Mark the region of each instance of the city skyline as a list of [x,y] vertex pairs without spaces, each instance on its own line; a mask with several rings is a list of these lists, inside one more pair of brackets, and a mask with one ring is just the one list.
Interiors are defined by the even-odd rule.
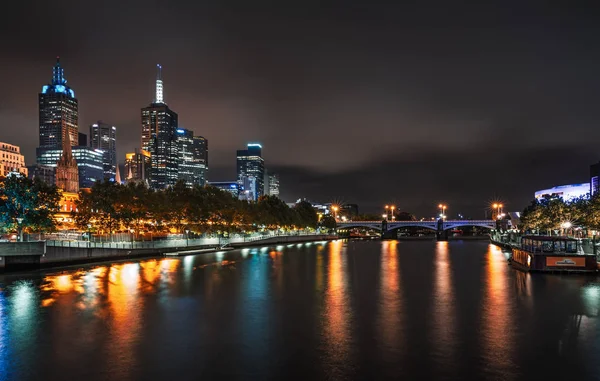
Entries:
[[[43,22],[18,4],[15,20],[4,25],[13,37],[2,54],[1,70],[12,73],[0,100],[3,141],[20,146],[28,164],[34,163],[37,134],[37,106],[34,95],[47,80],[51,59],[59,54],[80,102],[80,129],[101,118],[119,127],[119,164],[139,143],[139,108],[153,99],[156,62],[165,66],[166,99],[181,116],[179,125],[211,140],[211,181],[235,179],[232,151],[253,140],[266,146],[265,159],[286,185],[281,196],[289,200],[304,196],[325,201],[342,198],[371,210],[390,199],[414,213],[425,214],[442,200],[462,214],[481,214],[482,201],[499,196],[517,211],[527,204],[535,190],[555,185],[588,181],[588,165],[600,159],[594,145],[600,134],[593,128],[599,117],[595,111],[600,84],[592,64],[598,51],[592,39],[596,14],[571,7],[539,9],[520,4],[518,15],[511,4],[466,6],[375,5],[362,7],[321,8],[306,4],[291,13],[281,6],[272,6],[252,23],[254,11],[248,8],[205,7],[198,5],[164,4],[161,11],[172,11],[182,28],[165,26],[164,30],[141,30],[138,11],[149,15],[158,10],[130,3],[119,6],[121,16],[110,29],[89,31],[81,24],[55,23],[56,34],[34,38]],[[82,9],[58,6],[59,18],[72,19]],[[110,3],[82,19],[112,15]],[[40,14],[51,5],[38,3]],[[375,192],[372,184],[382,184]]]

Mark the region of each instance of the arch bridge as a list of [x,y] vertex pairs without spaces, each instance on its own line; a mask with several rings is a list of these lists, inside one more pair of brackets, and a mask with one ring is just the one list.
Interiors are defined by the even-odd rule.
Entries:
[[368,228],[379,231],[381,232],[382,236],[393,230],[406,227],[416,227],[425,228],[436,231],[438,235],[438,238],[446,236],[448,230],[466,226],[472,227],[473,226],[482,227],[490,229],[495,229],[497,226],[497,221],[493,220],[440,220],[424,221],[355,221],[337,222],[337,229],[360,228]]

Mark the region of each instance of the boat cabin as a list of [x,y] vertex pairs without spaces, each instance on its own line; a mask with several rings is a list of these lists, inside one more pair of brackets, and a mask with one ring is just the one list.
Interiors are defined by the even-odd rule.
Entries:
[[524,271],[559,272],[593,272],[597,271],[597,259],[595,254],[585,254],[581,248],[578,240],[572,238],[560,236],[540,236],[528,235],[521,238],[521,248],[514,248],[511,259],[511,263],[514,267]]

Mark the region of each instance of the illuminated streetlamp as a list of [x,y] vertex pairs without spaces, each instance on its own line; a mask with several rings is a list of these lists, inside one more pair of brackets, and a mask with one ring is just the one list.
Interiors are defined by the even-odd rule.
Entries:
[[189,246],[189,234],[190,230],[187,229],[185,230],[186,234],[186,246]]
[[389,205],[385,205],[385,218],[387,222],[388,214]]
[[392,222],[393,222],[395,218],[394,213],[395,206],[393,205],[390,207],[391,211],[391,218]]
[[334,213],[334,218],[337,222],[337,212],[339,209],[339,207],[337,206],[332,206],[331,208]]
[[438,206],[440,209],[440,216],[442,219],[445,218],[445,211],[447,207],[447,206],[443,204],[439,204]]
[[19,241],[22,242],[23,240],[22,227],[21,225],[24,219],[23,217],[17,217],[18,229],[19,236],[18,237]]

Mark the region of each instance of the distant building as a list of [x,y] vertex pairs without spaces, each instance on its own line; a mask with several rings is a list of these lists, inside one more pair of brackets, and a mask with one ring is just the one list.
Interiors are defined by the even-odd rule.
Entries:
[[247,145],[247,150],[237,150],[237,180],[242,190],[249,190],[244,187],[244,183],[255,181],[254,186],[255,187],[254,192],[253,199],[257,200],[260,196],[264,195],[264,175],[265,177],[264,160],[262,157],[262,148],[261,144],[251,143]]
[[582,183],[580,184],[573,184],[557,186],[547,189],[536,191],[534,195],[535,199],[552,198],[560,198],[566,201],[569,201],[581,197],[586,197],[590,191],[590,183]]
[[55,168],[50,166],[46,166],[38,164],[33,164],[35,165],[28,166],[28,177],[33,180],[33,179],[38,178],[44,182],[49,185],[55,185]]
[[0,142],[0,176],[4,177],[11,173],[20,173],[26,176],[28,175],[28,169],[25,165],[25,161],[24,157],[20,152],[20,147],[18,146],[6,143]]
[[104,179],[115,181],[116,175],[117,160],[116,139],[117,128],[116,127],[98,120],[98,122],[90,125],[90,146],[95,149],[99,149],[103,151],[103,165]]
[[202,169],[201,174],[200,185],[204,186],[208,180],[208,170],[209,166],[208,155],[208,140],[202,136],[194,136],[194,155],[195,159],[199,162]]
[[279,178],[278,174],[274,173],[269,173],[267,177],[268,179],[268,194],[271,196],[279,197],[280,193],[280,185]]
[[127,182],[135,181],[141,181],[149,183],[151,174],[151,156],[149,152],[142,150],[138,150],[136,147],[135,152],[126,154],[125,165],[125,171],[124,176]]
[[64,75],[64,71],[60,64],[57,56],[56,64],[53,68],[53,74],[51,83],[42,87],[42,91],[39,95],[39,147],[44,148],[61,150],[63,147],[63,141],[68,133],[72,147],[78,144],[78,102],[72,89],[68,86]]
[[141,118],[142,132],[141,136],[142,150],[150,152],[152,164],[150,185],[155,189],[162,189],[175,184],[177,180],[178,164],[178,152],[177,137],[178,115],[168,107],[164,100],[163,94],[162,67],[157,65],[156,93],[154,102],[147,107],[141,109]]
[[237,181],[230,181],[228,182],[208,182],[208,185],[211,186],[215,187],[224,191],[231,193],[233,197],[238,198],[240,193],[240,189],[239,185]]
[[206,149],[207,141],[202,137],[194,137],[193,131],[181,128],[177,128],[178,159],[178,180],[184,180],[187,187],[192,187],[195,185],[205,186],[206,160],[207,154]]

